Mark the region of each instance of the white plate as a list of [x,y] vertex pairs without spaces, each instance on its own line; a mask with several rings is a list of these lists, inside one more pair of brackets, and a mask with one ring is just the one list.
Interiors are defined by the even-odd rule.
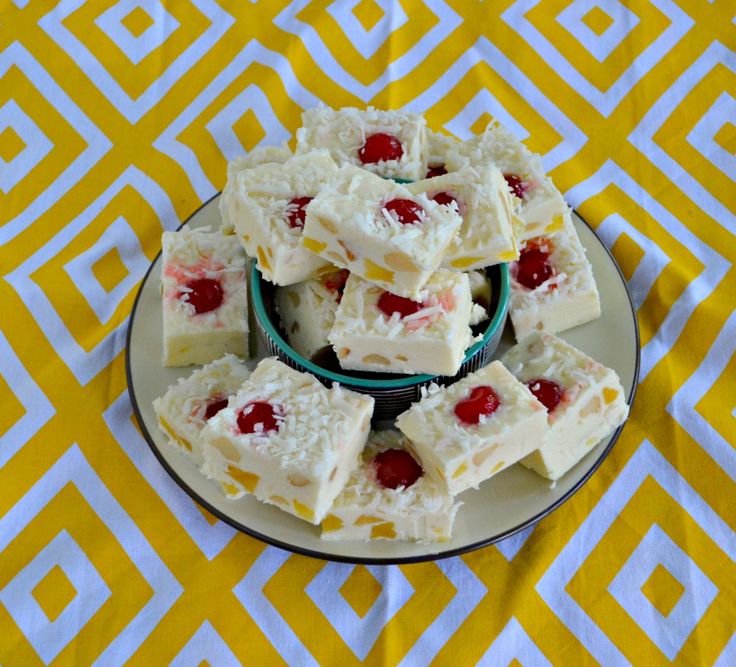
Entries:
[[[466,491],[459,497],[464,503],[457,516],[451,541],[436,546],[380,540],[369,542],[322,542],[319,537],[319,529],[272,506],[264,504],[249,496],[234,501],[226,499],[215,482],[207,479],[182,455],[169,445],[157,425],[151,402],[180,377],[190,374],[192,368],[162,368],[162,326],[159,255],[145,276],[131,314],[128,333],[126,362],[129,392],[135,413],[146,439],[162,465],[184,490],[209,511],[233,526],[259,539],[302,554],[335,560],[370,563],[412,562],[446,557],[481,547],[509,536],[541,519],[572,495],[600,465],[618,437],[620,429],[596,447],[551,489],[550,482],[520,465],[514,465],[481,485],[480,489]],[[631,404],[637,383],[639,367],[639,332],[635,313],[626,284],[616,263],[596,234],[575,214],[575,225],[593,268],[600,292],[603,316],[597,320],[563,333],[561,337],[618,372]],[[193,228],[208,225],[215,229],[221,224],[216,196],[200,208],[186,223]],[[513,342],[509,324],[497,352],[499,357]]]

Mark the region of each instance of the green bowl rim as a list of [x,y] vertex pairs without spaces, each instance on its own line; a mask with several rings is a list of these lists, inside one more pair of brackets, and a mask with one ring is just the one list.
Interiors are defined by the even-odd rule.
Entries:
[[[251,272],[251,293],[256,317],[266,332],[282,351],[293,361],[315,374],[341,384],[366,389],[400,389],[424,383],[441,376],[425,374],[408,376],[404,378],[386,380],[357,378],[327,370],[298,354],[284,339],[273,324],[265,309],[260,284],[262,277],[254,260]],[[463,365],[483,348],[497,332],[505,317],[510,296],[510,282],[508,266],[505,262],[499,265],[501,280],[501,289],[496,311],[482,338],[468,349],[463,360]]]

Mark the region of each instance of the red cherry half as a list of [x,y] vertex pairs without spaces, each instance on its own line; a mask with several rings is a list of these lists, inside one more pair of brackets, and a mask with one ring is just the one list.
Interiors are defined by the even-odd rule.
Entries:
[[306,196],[294,197],[289,201],[287,218],[291,228],[303,228],[305,223],[306,212],[305,208],[313,198]]
[[550,414],[557,406],[561,400],[563,395],[563,390],[555,381],[539,378],[526,382],[526,385],[532,393],[545,407]]
[[535,247],[527,247],[521,250],[520,257],[516,264],[517,269],[516,274],[516,280],[521,284],[531,290],[535,289],[551,277],[555,275],[554,271],[549,261],[549,253]]
[[490,386],[479,386],[472,389],[468,397],[463,399],[457,403],[454,409],[455,415],[463,422],[467,424],[478,424],[482,415],[491,415],[496,411],[500,404],[498,397]]
[[376,305],[386,316],[391,317],[394,312],[398,312],[401,318],[403,318],[419,311],[423,308],[423,304],[404,297],[396,295],[385,290],[379,298]]
[[389,449],[378,454],[373,460],[377,482],[385,488],[395,489],[399,487],[411,487],[422,475],[423,471],[421,467],[408,451],[399,449]]
[[447,192],[440,192],[431,197],[432,200],[441,205],[451,206],[454,202],[456,210],[459,210],[459,204],[456,198],[451,195]]
[[425,178],[432,178],[443,175],[447,174],[447,169],[446,171],[445,165],[434,166],[429,168],[426,174]]
[[520,199],[523,199],[529,185],[519,176],[515,174],[504,174],[504,177],[513,194]]
[[179,297],[181,300],[186,293],[187,297],[187,302],[193,306],[196,314],[200,314],[212,311],[220,307],[224,299],[224,293],[220,280],[205,278],[189,281],[186,286],[190,291],[180,293]]
[[364,145],[358,150],[358,157],[363,164],[370,164],[390,160],[399,160],[404,154],[402,143],[394,136],[386,133],[378,133],[367,136]]
[[349,270],[345,269],[342,269],[330,274],[324,279],[324,284],[327,289],[341,293],[344,289],[347,280],[350,274]]
[[277,414],[272,405],[264,401],[254,401],[245,405],[241,410],[237,418],[238,427],[241,433],[246,434],[256,432],[256,427],[259,423],[263,426],[260,432],[264,434],[273,431],[279,431],[280,423],[277,419]]
[[224,398],[216,398],[208,403],[205,411],[204,418],[206,422],[227,406],[228,402],[228,398],[226,397]]
[[404,224],[411,224],[421,222],[424,209],[414,201],[406,199],[393,199],[385,204],[384,208],[390,212],[393,212],[399,223]]

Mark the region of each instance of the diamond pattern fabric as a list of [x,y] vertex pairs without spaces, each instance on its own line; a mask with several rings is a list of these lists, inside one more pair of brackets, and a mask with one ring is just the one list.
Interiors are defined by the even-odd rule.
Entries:
[[[7,0],[0,4],[0,608],[0,664],[6,665],[469,664],[736,664],[736,269],[736,6],[730,0],[620,0],[386,1],[66,0]],[[160,248],[161,231],[174,229],[224,186],[227,161],[258,146],[293,140],[303,109],[317,105],[404,108],[426,114],[429,126],[467,139],[496,117],[540,155],[560,190],[612,251],[628,281],[640,323],[642,360],[637,402],[622,436],[599,470],[573,498],[534,527],[493,546],[442,561],[395,566],[337,564],[295,555],[241,534],[194,503],[160,467],[137,428],[126,389],[124,338],[137,287]]]

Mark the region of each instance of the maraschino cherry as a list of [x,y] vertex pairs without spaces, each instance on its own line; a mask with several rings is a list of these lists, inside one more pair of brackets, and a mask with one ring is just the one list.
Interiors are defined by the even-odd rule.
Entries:
[[206,422],[227,406],[228,402],[228,397],[222,398],[216,398],[208,403],[205,411],[204,418]]
[[400,449],[389,449],[378,454],[373,460],[377,482],[385,488],[395,489],[399,487],[410,487],[421,477],[423,472],[421,467],[408,451]]
[[399,223],[404,224],[411,224],[421,222],[424,210],[420,205],[413,201],[408,199],[393,199],[385,204],[384,208],[390,212],[393,212]]
[[523,199],[529,185],[519,176],[515,174],[504,174],[504,177],[513,194],[520,199]]
[[403,147],[401,143],[395,136],[385,133],[376,133],[366,137],[365,142],[358,152],[358,157],[363,164],[370,164],[382,161],[397,160],[403,156]]
[[454,202],[456,210],[459,210],[459,205],[456,198],[447,192],[443,191],[436,194],[431,197],[432,200],[441,205],[451,206]]
[[247,404],[243,407],[238,415],[237,420],[238,427],[241,433],[245,434],[254,433],[258,424],[263,425],[259,432],[264,434],[273,431],[278,431],[281,422],[277,418],[277,414],[272,405],[265,401],[254,401]]
[[517,268],[516,276],[516,280],[530,290],[536,289],[538,287],[554,275],[554,271],[549,261],[549,253],[544,251],[537,247],[533,246],[528,246],[521,250],[520,257],[516,264]]
[[557,406],[561,400],[563,395],[563,390],[556,382],[542,378],[526,381],[526,385],[532,393],[545,407],[550,414]]
[[492,388],[488,386],[479,386],[473,388],[468,396],[457,403],[453,411],[460,421],[467,424],[478,424],[482,415],[487,416],[493,414],[498,408],[500,404],[498,397]]
[[376,305],[386,316],[391,317],[394,312],[398,312],[401,318],[411,315],[419,311],[423,308],[423,304],[404,297],[399,296],[385,290],[379,298]]
[[433,166],[429,168],[426,174],[425,178],[432,178],[443,175],[448,174],[444,164],[443,165]]
[[219,280],[207,278],[199,278],[186,283],[186,288],[191,291],[185,292],[181,292],[179,296],[180,300],[186,293],[187,297],[187,302],[193,306],[196,314],[200,314],[212,311],[220,307],[224,299],[224,292],[221,284]]
[[290,199],[289,203],[287,219],[291,228],[303,228],[305,223],[306,212],[305,208],[313,198],[308,196],[301,196]]
[[345,286],[350,273],[348,269],[342,269],[328,275],[324,281],[324,284],[327,289],[336,293],[337,297],[337,302],[340,303]]

